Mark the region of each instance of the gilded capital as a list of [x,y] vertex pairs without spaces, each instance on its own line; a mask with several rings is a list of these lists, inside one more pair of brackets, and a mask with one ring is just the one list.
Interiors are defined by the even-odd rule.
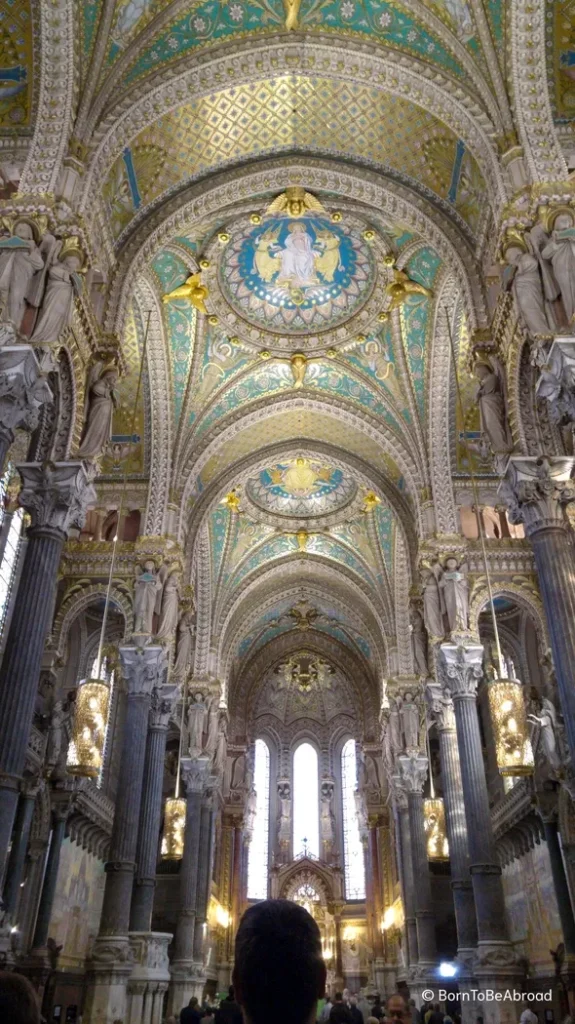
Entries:
[[500,486],[499,492],[508,505],[510,520],[514,523],[523,523],[528,537],[543,528],[567,526],[564,506],[575,499],[575,483],[572,478],[575,459],[567,457],[512,457],[509,461],[505,478]]

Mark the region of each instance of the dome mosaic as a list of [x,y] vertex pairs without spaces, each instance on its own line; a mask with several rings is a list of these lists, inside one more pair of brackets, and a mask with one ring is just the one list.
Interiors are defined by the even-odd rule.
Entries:
[[253,504],[264,512],[299,518],[314,518],[336,511],[349,504],[356,495],[357,484],[344,470],[301,456],[288,461],[275,464],[262,470],[258,475],[247,482],[246,493]]

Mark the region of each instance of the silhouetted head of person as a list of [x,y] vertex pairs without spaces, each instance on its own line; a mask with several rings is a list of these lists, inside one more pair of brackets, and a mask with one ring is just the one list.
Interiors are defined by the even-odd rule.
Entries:
[[315,1019],[317,1000],[324,995],[327,971],[322,956],[321,938],[318,926],[310,914],[300,906],[288,900],[267,900],[256,904],[247,910],[241,920],[236,937],[233,979],[236,1000],[242,1008],[246,1024],[298,1024],[311,1024]]
[[29,980],[21,975],[6,971],[0,971],[0,1021],[8,1021],[12,1024],[40,1024],[41,1020],[38,1000],[34,989]]
[[388,999],[386,1005],[386,1019],[401,1022],[407,1020],[408,1016],[407,1005],[405,998],[401,993],[393,993]]

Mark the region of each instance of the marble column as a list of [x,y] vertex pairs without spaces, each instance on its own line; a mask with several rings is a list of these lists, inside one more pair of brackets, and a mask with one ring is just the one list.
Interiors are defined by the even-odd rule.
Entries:
[[15,438],[16,430],[34,431],[38,425],[40,410],[44,404],[52,402],[53,397],[45,377],[42,373],[32,346],[23,344],[8,344],[0,347],[0,474],[2,473],[8,451]]
[[[501,872],[494,844],[476,699],[478,681],[483,675],[483,647],[479,645],[457,646],[453,644],[441,644],[439,658],[439,669],[444,687],[453,700],[467,828],[470,866],[475,905],[478,937],[478,953],[474,973],[480,989],[511,990],[520,984],[521,972],[508,935]],[[484,1002],[486,1024],[517,1019],[517,1004],[504,1000]]]
[[183,758],[181,764],[182,779],[186,795],[186,819],[184,839],[184,850],[180,872],[179,912],[174,939],[174,947],[171,966],[171,979],[167,1013],[177,1014],[183,1006],[187,1005],[192,995],[197,995],[196,972],[193,962],[198,886],[202,798],[207,781],[210,761],[208,757]]
[[[214,839],[216,813],[215,808],[216,795],[213,788],[209,788],[203,795],[200,817],[200,837],[198,879],[196,903],[196,916],[194,934],[194,943],[193,958],[200,971],[203,966],[203,961],[207,922],[208,909],[213,869]],[[215,784],[216,780],[212,777],[207,785]]]
[[232,873],[232,897],[231,901],[232,909],[232,924],[233,932],[237,931],[242,911],[243,896],[242,885],[242,866],[244,839],[244,818],[243,813],[233,816],[233,850]]
[[126,985],[131,971],[129,931],[130,911],[135,867],[148,723],[152,690],[163,680],[166,664],[165,650],[159,646],[124,646],[119,648],[126,699],[114,820],[106,872],[106,881],[100,927],[87,968],[87,985],[84,1021],[88,1024],[110,1024],[117,1019],[123,1019],[126,1011]]
[[16,916],[21,883],[23,878],[24,868],[36,798],[40,788],[41,782],[37,777],[22,779],[20,797],[12,839],[12,844],[7,866],[3,895],[3,906],[8,919],[13,922]]
[[384,961],[383,940],[381,928],[383,913],[382,889],[378,839],[378,826],[382,819],[381,815],[371,815],[369,820],[367,868],[368,866],[368,888],[371,888],[373,900],[374,932],[373,939],[375,959]]
[[408,805],[407,795],[400,785],[398,778],[394,777],[392,781],[393,798],[397,819],[397,834],[399,850],[398,862],[401,877],[407,944],[407,954],[405,958],[406,965],[411,967],[416,965],[419,957],[415,908],[415,891]]
[[74,780],[70,780],[67,791],[53,793],[52,823],[52,831],[38,911],[32,945],[32,954],[42,954],[46,949],[56,889],[61,853],[62,844],[65,837],[67,821],[73,801]]
[[174,686],[164,686],[152,692],[145,761],[136,860],[137,866],[130,913],[130,932],[149,932],[151,927],[156,879],[159,834],[161,826],[164,767],[167,732],[178,688]]
[[31,515],[31,526],[28,531],[28,542],[5,649],[0,680],[0,853],[0,878],[3,874],[18,800],[18,791],[24,767],[46,635],[49,627],[58,568],[63,545],[71,527],[82,525],[88,505],[95,500],[95,492],[82,462],[25,464],[18,467],[24,486],[19,497],[20,503]]
[[343,963],[342,930],[342,911],[345,904],[335,903],[330,907],[329,905],[327,909],[333,911],[335,932],[335,982],[336,990],[342,991],[344,986]]
[[440,683],[427,684],[427,697],[435,722],[439,739],[442,783],[451,872],[451,876],[458,941],[458,959],[465,964],[472,960],[477,944],[477,925],[473,892],[471,880],[467,829],[453,701],[443,693]]
[[566,505],[575,499],[575,482],[571,479],[575,465],[574,458],[545,458],[511,457],[506,476],[499,490],[507,502],[512,523],[523,523],[533,549],[540,589],[547,620],[553,658],[571,760],[571,769],[575,773],[575,688],[573,684],[573,666],[575,662],[575,583],[573,533],[566,515]]
[[549,857],[564,945],[564,956],[560,973],[568,996],[570,1013],[575,1012],[575,920],[559,837],[556,793],[550,792],[538,793],[537,802],[538,808],[543,824]]
[[433,909],[430,877],[424,826],[423,799],[423,788],[428,772],[428,759],[420,754],[407,754],[397,757],[397,763],[401,785],[407,793],[415,895],[415,911],[418,945],[418,975],[423,976],[424,972],[431,970],[435,964],[437,956],[435,929],[435,915]]

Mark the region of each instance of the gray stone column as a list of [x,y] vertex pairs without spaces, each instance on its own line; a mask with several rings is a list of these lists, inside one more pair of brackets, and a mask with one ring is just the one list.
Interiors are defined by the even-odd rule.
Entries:
[[473,892],[471,880],[469,852],[460,763],[453,703],[443,692],[439,683],[427,684],[427,699],[434,717],[439,738],[442,782],[451,872],[451,885],[453,893],[458,941],[458,957],[464,964],[473,956],[477,943],[477,925]]
[[[42,374],[32,346],[23,344],[7,344],[0,348],[0,474],[2,473],[8,451],[14,440],[16,430],[34,431],[38,425],[40,408],[46,403],[50,403],[53,397],[44,375]],[[3,326],[3,332],[7,329]]]
[[52,811],[53,824],[45,872],[32,945],[32,953],[43,951],[46,949],[59,869],[62,844],[65,837],[67,819],[69,814],[73,797],[70,792],[53,794],[54,804]]
[[129,647],[119,648],[127,697],[115,813],[108,861],[106,867],[107,876],[99,935],[128,936],[130,912],[140,814],[148,722],[152,690],[162,678],[165,667],[165,652],[161,646]]
[[82,525],[88,505],[95,500],[95,492],[82,462],[22,464],[19,471],[23,481],[19,502],[32,515],[27,548],[7,639],[0,678],[0,841],[0,878],[3,874],[18,798],[18,789],[23,772],[46,636],[50,623],[57,573],[64,542],[71,527]]
[[196,974],[193,962],[198,883],[202,798],[208,777],[210,758],[201,757],[196,759],[183,758],[181,764],[182,779],[186,795],[186,819],[184,839],[184,850],[180,872],[179,911],[174,940],[168,1013],[178,1013],[182,1006],[186,1005],[195,991]]
[[[203,961],[207,916],[213,869],[214,839],[216,810],[215,805],[216,794],[211,788],[203,795],[200,818],[200,834],[199,861],[193,958],[195,963],[202,967]],[[215,783],[215,778],[209,781]]]
[[550,862],[565,950],[561,973],[566,989],[569,993],[569,1003],[573,1002],[573,990],[575,986],[575,920],[567,878],[558,833],[557,794],[553,792],[543,792],[538,794],[537,800],[538,808],[543,824]]
[[7,866],[3,895],[3,906],[9,920],[14,922],[17,909],[32,821],[35,802],[41,784],[39,778],[24,778],[21,785],[21,792],[12,839],[12,844]]
[[[476,700],[477,684],[483,673],[483,649],[481,645],[457,646],[453,644],[442,644],[440,648],[439,666],[443,682],[453,700],[460,760],[462,786],[466,818],[471,873],[475,904],[478,936],[478,954],[475,974],[480,989],[512,989],[519,984],[521,974],[513,948],[508,937],[501,872],[494,844]],[[484,1003],[488,1021],[517,1019],[516,1004],[505,1002]]]
[[137,867],[130,914],[130,932],[150,932],[154,898],[159,836],[161,827],[164,766],[167,732],[177,691],[175,686],[164,686],[153,691],[152,695],[146,749],[141,809],[137,847]]
[[575,553],[572,531],[566,516],[566,505],[575,499],[575,484],[572,478],[575,462],[574,458],[543,458],[511,457],[505,478],[499,491],[507,501],[511,522],[524,524],[526,534],[532,545],[541,593],[546,615],[558,687],[571,759],[572,770],[575,771],[575,688],[573,684],[573,667],[575,663]]
[[430,878],[425,836],[422,792],[428,769],[428,761],[426,757],[416,753],[398,756],[397,762],[401,784],[407,794],[415,895],[415,911],[418,945],[418,970],[420,975],[435,965],[437,954],[435,932],[435,916],[433,910]]
[[407,796],[396,779],[392,780],[394,806],[396,811],[397,837],[399,850],[398,863],[401,879],[405,920],[407,946],[406,965],[413,966],[418,963],[418,953],[417,930],[415,912],[415,893],[413,869],[413,863]]

